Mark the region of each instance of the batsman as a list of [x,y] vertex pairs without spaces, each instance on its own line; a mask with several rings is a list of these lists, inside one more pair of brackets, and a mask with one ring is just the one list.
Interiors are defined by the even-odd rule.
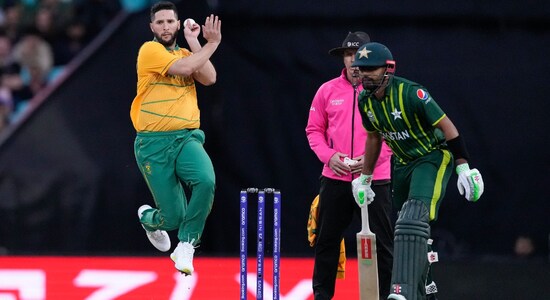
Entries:
[[468,201],[476,202],[483,193],[484,186],[481,174],[477,169],[470,169],[468,162],[469,156],[464,140],[453,123],[422,85],[400,77],[394,76],[396,64],[389,49],[380,43],[371,42],[363,45],[358,49],[353,66],[359,68],[362,85],[364,89],[359,96],[359,109],[364,126],[368,133],[365,147],[362,174],[352,182],[354,198],[358,201],[358,190],[365,190],[368,198],[373,199],[375,195],[371,188],[373,170],[384,139],[394,154],[393,202],[399,211],[394,236],[394,259],[389,299],[408,300],[435,299],[436,286],[431,280],[428,253],[430,246],[430,224],[438,219],[438,211],[446,191],[446,187],[455,166],[458,177],[457,186],[460,194],[465,196]]

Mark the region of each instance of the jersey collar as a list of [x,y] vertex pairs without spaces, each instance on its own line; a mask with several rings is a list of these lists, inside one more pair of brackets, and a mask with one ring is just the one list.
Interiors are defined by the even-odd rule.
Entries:
[[[175,46],[173,50],[168,47],[166,47],[164,48],[168,51],[172,51],[179,50],[180,48],[178,44],[175,44]],[[159,41],[155,38],[154,37],[153,41],[157,42]]]

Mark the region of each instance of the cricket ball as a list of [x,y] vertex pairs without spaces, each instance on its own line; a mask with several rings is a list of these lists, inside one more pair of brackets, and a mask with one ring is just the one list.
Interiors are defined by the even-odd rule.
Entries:
[[196,23],[192,18],[188,18],[186,19],[185,20],[183,26],[184,24],[184,28],[185,27],[191,26]]

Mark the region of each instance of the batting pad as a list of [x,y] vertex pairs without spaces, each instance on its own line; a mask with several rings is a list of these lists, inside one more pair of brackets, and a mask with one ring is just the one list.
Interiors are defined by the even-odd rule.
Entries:
[[427,240],[430,234],[429,219],[429,212],[426,206],[421,201],[410,199],[404,204],[396,222],[394,244],[394,260],[392,274],[392,284],[390,293],[403,295],[408,300],[418,300],[425,299],[426,293],[426,289],[425,285],[428,267],[427,250],[428,252]]

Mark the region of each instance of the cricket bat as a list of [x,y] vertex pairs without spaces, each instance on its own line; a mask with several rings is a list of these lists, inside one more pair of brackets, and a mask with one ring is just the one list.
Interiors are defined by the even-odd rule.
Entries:
[[[358,266],[359,289],[360,300],[379,300],[378,273],[376,243],[376,236],[370,229],[368,219],[368,204],[361,208],[361,222],[362,226],[361,231],[356,234],[357,244]],[[365,197],[364,191],[359,191],[359,197]]]

